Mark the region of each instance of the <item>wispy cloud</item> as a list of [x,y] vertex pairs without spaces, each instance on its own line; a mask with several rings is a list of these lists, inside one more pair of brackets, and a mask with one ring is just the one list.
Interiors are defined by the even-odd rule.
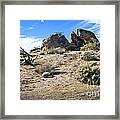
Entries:
[[20,38],[26,38],[26,35],[20,35]]
[[94,32],[94,33],[99,40],[100,36],[100,21],[98,20],[83,20],[81,21],[76,25],[71,28],[74,30],[75,30],[79,28],[85,29],[90,31]]
[[32,26],[30,27],[28,27],[27,30],[32,30],[36,28]]
[[20,38],[20,47],[24,48],[27,52],[28,52],[35,47],[39,47],[43,44],[42,43],[43,38],[39,38],[29,37],[23,37],[25,38]]

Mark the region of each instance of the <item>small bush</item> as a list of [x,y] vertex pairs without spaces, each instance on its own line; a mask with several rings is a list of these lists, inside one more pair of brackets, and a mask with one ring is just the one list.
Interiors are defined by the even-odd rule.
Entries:
[[89,43],[87,44],[86,44],[82,47],[79,49],[82,51],[95,50],[100,50],[100,49],[99,45],[98,47],[96,43]]
[[65,48],[58,47],[56,48],[52,48],[47,50],[47,54],[61,54],[65,53],[66,49],[65,51]]
[[77,71],[78,79],[82,82],[86,84],[96,85],[100,85],[100,63],[98,62],[90,62],[85,65],[81,66],[77,69]]
[[55,68],[50,65],[41,65],[35,69],[36,72],[40,74],[43,74],[45,72],[50,72],[51,73],[54,69]]
[[100,53],[95,51],[86,51],[82,53],[80,57],[82,60],[89,61],[100,61]]

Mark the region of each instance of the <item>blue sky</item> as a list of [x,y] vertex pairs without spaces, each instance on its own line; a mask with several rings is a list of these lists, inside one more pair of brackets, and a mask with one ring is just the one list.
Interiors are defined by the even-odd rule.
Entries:
[[91,31],[95,34],[98,39],[100,39],[100,21],[98,20],[20,20],[20,46],[25,47],[26,50],[28,51],[34,47],[37,47],[39,43],[39,46],[41,46],[43,39],[48,37],[52,34],[56,32],[61,32],[65,35],[68,40],[70,39],[70,32],[72,31],[76,32],[77,29],[80,28]]

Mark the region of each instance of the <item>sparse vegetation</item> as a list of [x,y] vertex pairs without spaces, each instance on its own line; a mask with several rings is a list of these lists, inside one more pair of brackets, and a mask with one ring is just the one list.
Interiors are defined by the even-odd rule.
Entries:
[[86,51],[93,50],[97,50],[98,52],[99,48],[99,45],[98,47],[96,43],[89,43],[80,48],[81,51]]
[[90,51],[86,51],[82,52],[80,57],[82,60],[89,61],[100,61],[100,55],[99,51],[97,52],[92,50]]
[[52,73],[54,71],[54,67],[53,67],[50,65],[48,64],[46,65],[42,64],[44,65],[40,65],[35,68],[35,72],[37,72],[37,73],[42,75],[45,71],[46,72]]
[[47,54],[61,54],[65,53],[66,49],[65,51],[65,48],[61,48],[60,47],[56,48],[50,49],[47,51]]
[[91,61],[89,62],[85,65],[78,66],[80,67],[77,69],[77,74],[80,81],[86,84],[93,85],[100,85],[100,69],[99,65],[100,63],[95,61]]
[[[39,100],[37,99],[44,100],[96,100],[100,99],[100,48],[100,44],[93,33],[89,31],[83,30],[79,30],[77,35],[74,31],[73,37],[71,37],[71,41],[70,43],[62,33],[57,32],[53,34],[51,34],[48,38],[44,39],[41,48],[34,48],[28,53],[23,49],[21,49],[20,54],[20,95],[21,99],[27,100]],[[91,93],[96,93],[94,97],[94,94]]]

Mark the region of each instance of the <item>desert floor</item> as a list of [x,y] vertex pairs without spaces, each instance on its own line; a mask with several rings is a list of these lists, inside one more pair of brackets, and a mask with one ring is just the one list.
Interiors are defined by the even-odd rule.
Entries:
[[[87,64],[88,61],[80,60],[80,53],[77,51],[71,51],[73,52],[69,52],[62,54],[52,54],[38,55],[37,59],[34,61],[39,64],[34,67],[29,65],[21,65],[20,68],[20,99],[23,100],[99,100],[100,98],[100,86],[95,85],[91,85],[85,84],[80,82],[77,76],[76,70],[80,65]],[[48,78],[44,78],[40,73],[35,70],[38,69],[39,69],[41,65],[49,65],[53,67],[54,67],[54,75]]]

